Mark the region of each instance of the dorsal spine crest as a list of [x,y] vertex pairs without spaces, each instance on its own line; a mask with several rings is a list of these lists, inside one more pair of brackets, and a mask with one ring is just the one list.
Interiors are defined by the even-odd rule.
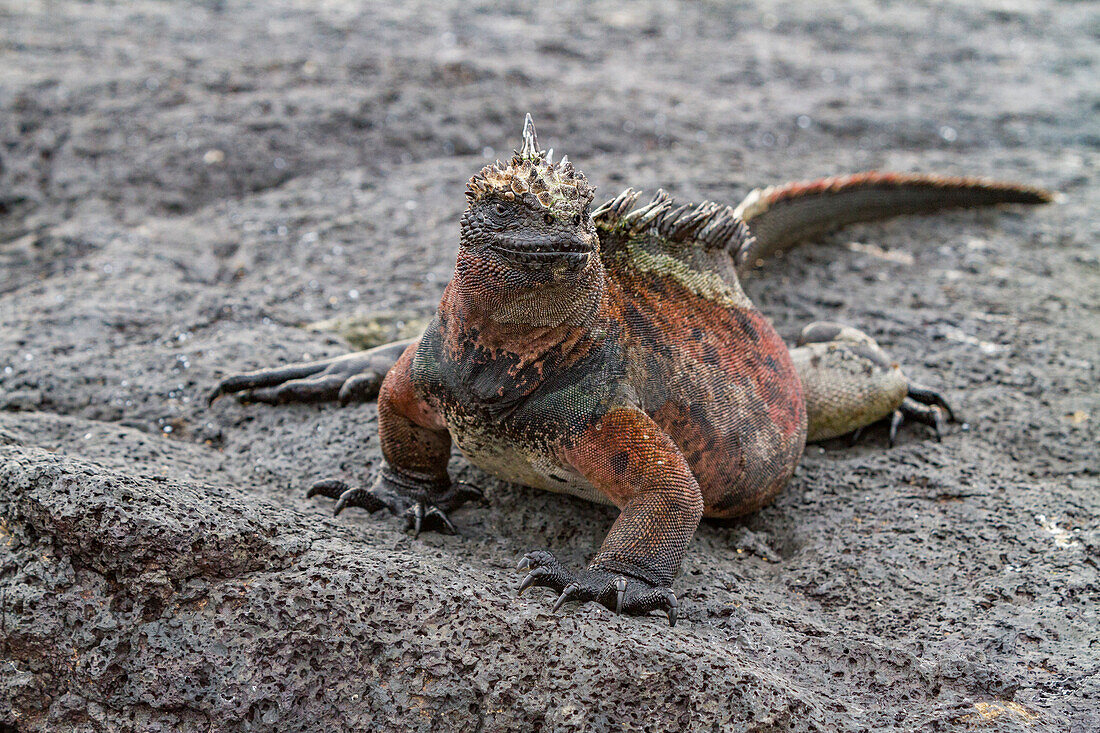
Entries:
[[521,146],[505,164],[499,161],[483,168],[468,181],[466,195],[469,202],[473,203],[487,197],[496,196],[509,201],[528,200],[564,216],[580,213],[586,209],[592,201],[594,190],[583,174],[576,170],[565,155],[555,166],[552,161],[553,150],[544,151],[540,148],[531,115],[527,113],[524,123]]
[[637,236],[648,231],[675,242],[694,242],[706,248],[722,248],[735,254],[752,240],[747,226],[731,207],[707,201],[677,205],[674,199],[663,189],[659,189],[649,204],[634,208],[641,192],[628,188],[616,197],[604,203],[592,213],[597,226],[608,229],[618,229],[630,236]]

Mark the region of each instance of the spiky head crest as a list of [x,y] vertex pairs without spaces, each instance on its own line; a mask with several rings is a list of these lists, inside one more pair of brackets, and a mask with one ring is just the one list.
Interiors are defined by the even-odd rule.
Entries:
[[483,168],[467,182],[466,196],[470,204],[493,195],[510,201],[530,200],[555,213],[568,216],[582,212],[592,201],[595,189],[588,182],[584,175],[575,170],[565,155],[555,166],[552,161],[553,150],[543,151],[539,146],[531,115],[527,113],[524,124],[522,146],[507,163],[496,162]]

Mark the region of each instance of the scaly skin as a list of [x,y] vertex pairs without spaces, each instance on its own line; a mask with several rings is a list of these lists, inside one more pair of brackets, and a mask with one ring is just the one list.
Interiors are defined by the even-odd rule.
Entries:
[[523,147],[509,162],[486,167],[469,182],[456,269],[430,325],[419,339],[337,359],[230,377],[211,396],[239,392],[245,400],[269,402],[370,399],[386,366],[378,397],[380,439],[385,465],[373,489],[349,488],[338,480],[319,481],[309,492],[338,498],[337,513],[347,505],[406,512],[413,527],[455,531],[447,514],[474,493],[452,483],[446,472],[452,441],[473,464],[502,479],[616,505],[622,510],[589,567],[576,573],[565,568],[547,551],[530,552],[520,563],[529,572],[520,589],[540,584],[561,592],[558,602],[595,600],[625,614],[664,610],[674,624],[678,606],[670,587],[701,516],[727,518],[753,511],[768,503],[791,477],[806,442],[842,435],[894,414],[891,436],[904,415],[940,428],[951,408],[933,391],[911,384],[868,335],[834,324],[813,324],[803,331],[799,346],[790,350],[742,291],[737,276],[766,254],[835,224],[950,206],[1049,201],[1047,192],[975,179],[867,174],[754,192],[737,210],[711,203],[676,205],[663,191],[641,208],[632,189],[590,212],[593,190],[565,159],[554,165],[539,148],[528,116]]

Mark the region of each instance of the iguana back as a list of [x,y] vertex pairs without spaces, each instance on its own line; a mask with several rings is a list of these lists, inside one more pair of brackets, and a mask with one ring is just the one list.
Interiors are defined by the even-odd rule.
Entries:
[[615,320],[623,325],[622,341],[640,407],[673,438],[700,483],[708,516],[730,516],[750,512],[767,503],[786,483],[800,456],[806,435],[806,415],[800,382],[785,345],[772,326],[742,292],[734,266],[734,254],[751,239],[747,228],[730,208],[711,203],[678,205],[662,190],[646,205],[633,209],[639,193],[629,189],[592,213],[600,236],[601,256],[610,281],[608,289]]

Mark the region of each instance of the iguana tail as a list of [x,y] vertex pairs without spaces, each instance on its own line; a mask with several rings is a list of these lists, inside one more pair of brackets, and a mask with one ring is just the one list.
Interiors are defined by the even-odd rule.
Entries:
[[927,213],[948,208],[986,206],[1005,203],[1041,204],[1053,201],[1055,196],[1049,191],[1039,188],[975,177],[948,177],[931,174],[910,174],[866,172],[857,174],[754,190],[736,207],[736,212],[748,225],[753,237],[737,252],[736,261],[739,274],[751,269],[775,252],[787,249],[811,236],[852,223],[889,218],[897,215]]

